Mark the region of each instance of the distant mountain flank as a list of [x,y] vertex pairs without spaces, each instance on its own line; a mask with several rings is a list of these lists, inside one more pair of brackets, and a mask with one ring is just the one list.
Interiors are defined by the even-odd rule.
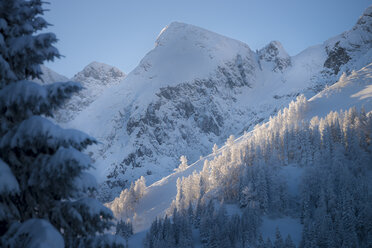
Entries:
[[102,85],[108,85],[115,84],[119,82],[126,76],[124,72],[113,66],[98,62],[94,61],[89,64],[81,71],[76,74],[71,80],[81,82],[89,87],[95,85],[93,86]]
[[43,84],[48,84],[56,82],[65,82],[70,81],[82,83],[83,90],[78,93],[66,102],[62,108],[55,112],[55,120],[61,124],[64,124],[71,121],[83,110],[99,97],[103,93],[105,89],[117,84],[125,78],[126,74],[116,67],[108,65],[107,64],[94,61],[89,64],[70,79],[64,76],[59,74],[48,67],[43,65],[41,65],[42,74],[40,79],[33,79],[32,81]]
[[102,94],[104,90],[112,86],[117,84],[127,76],[122,71],[115,67],[102,63],[97,62],[93,62],[88,65],[81,71],[74,76],[71,80],[75,82],[80,82],[84,88],[76,95],[71,98],[55,115],[55,119],[60,123],[66,123],[73,120],[78,114],[86,108]]
[[33,79],[32,81],[39,83],[47,84],[57,82],[66,82],[69,80],[68,78],[64,76],[59,74],[48,67],[47,66],[41,65],[40,67],[42,72],[41,79]]

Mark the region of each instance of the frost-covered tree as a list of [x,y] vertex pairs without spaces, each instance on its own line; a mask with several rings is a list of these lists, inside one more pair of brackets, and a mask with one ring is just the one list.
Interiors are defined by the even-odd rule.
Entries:
[[137,201],[141,198],[142,198],[145,192],[146,188],[146,181],[144,177],[142,176],[137,180],[136,181],[134,185],[134,189],[136,201]]
[[228,146],[232,146],[234,142],[235,138],[235,136],[234,135],[230,135],[228,139],[226,141],[226,145]]
[[58,50],[53,45],[56,41],[54,34],[39,32],[49,24],[41,16],[44,11],[41,0],[5,0],[0,2],[0,196],[0,247],[7,247],[83,247],[121,246],[121,239],[103,232],[112,226],[112,213],[92,196],[96,185],[94,177],[86,171],[92,167],[90,158],[81,152],[88,146],[95,143],[96,139],[76,130],[63,129],[46,118],[75,92],[81,89],[80,84],[69,82],[43,86],[25,80],[41,76],[40,64],[59,56]]
[[[177,180],[177,194],[170,208],[170,215],[176,210],[181,216],[185,213],[199,231],[201,242],[204,247],[295,247],[289,235],[284,241],[277,228],[274,244],[269,240],[265,243],[259,235],[262,214],[270,214],[274,216],[299,216],[303,225],[301,247],[369,247],[372,242],[371,228],[372,218],[370,203],[372,199],[369,185],[372,160],[372,141],[372,113],[358,112],[355,108],[339,112],[331,112],[323,118],[315,117],[309,121],[303,119],[302,116],[307,107],[306,99],[302,95],[286,109],[281,111],[265,125],[255,127],[251,134],[243,138],[237,143],[233,143],[233,137],[221,150],[221,154],[205,161],[202,170]],[[299,195],[293,196],[282,170],[286,170],[288,165],[297,167],[303,171],[299,185]],[[243,214],[239,216],[225,216],[221,206],[216,212],[214,205],[219,202],[223,207],[224,202],[240,205]],[[176,227],[173,232],[180,232]]]
[[213,149],[212,147],[212,152],[213,154],[217,154],[218,150],[218,148],[217,144],[214,144]]
[[119,218],[129,218],[133,216],[136,204],[138,204],[139,200],[142,198],[146,191],[146,183],[145,179],[142,175],[141,177],[134,182],[135,183],[132,182],[130,187],[129,188],[122,191],[119,197],[115,198],[113,201],[107,204],[113,211],[116,217]]
[[188,165],[187,163],[188,161],[186,156],[182,155],[180,158],[180,161],[181,163],[176,170],[177,171],[182,171],[186,169],[187,169]]

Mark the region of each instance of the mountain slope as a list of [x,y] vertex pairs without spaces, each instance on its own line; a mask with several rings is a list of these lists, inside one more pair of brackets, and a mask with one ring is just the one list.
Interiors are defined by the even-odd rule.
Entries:
[[339,76],[342,71],[349,72],[354,69],[361,68],[370,62],[372,43],[372,30],[371,26],[372,20],[372,6],[369,6],[364,12],[352,29],[328,40],[324,44],[328,56],[323,66],[328,69],[327,73],[332,73]]
[[370,64],[357,71],[352,71],[350,75],[346,76],[345,74],[342,75],[338,82],[329,87],[326,88],[321,92],[310,99],[310,106],[307,114],[309,117],[316,116],[323,117],[332,111],[336,111],[345,110],[353,106],[360,110],[363,106],[367,112],[371,111],[372,103],[372,64]]
[[[217,160],[219,156],[228,150],[233,151],[235,147],[242,145],[249,144],[249,140],[256,135],[255,133],[260,132],[260,127],[236,139],[234,142],[223,147],[214,153],[202,158],[184,170],[176,172],[165,177],[146,188],[146,192],[142,198],[135,204],[134,211],[125,211],[126,206],[122,202],[125,197],[123,195],[108,204],[115,214],[117,218],[128,218],[132,219],[134,225],[135,233],[139,233],[149,228],[153,220],[159,216],[163,216],[171,205],[172,201],[176,199],[177,189],[177,181],[179,178],[186,177],[195,173],[200,173],[205,168],[205,161]],[[301,119],[308,121],[315,116],[323,117],[331,111],[340,111],[355,107],[360,110],[363,107],[367,113],[372,111],[372,96],[371,92],[372,82],[372,63],[358,71],[353,72],[350,76],[342,77],[337,83],[330,87],[325,89],[306,102],[306,112],[300,111],[302,116],[300,120],[296,118],[295,122],[301,123]],[[283,175],[290,190],[291,194],[297,195],[299,190],[299,178],[302,165],[298,166],[281,166],[278,174]],[[219,197],[218,190],[210,192],[211,197]],[[262,126],[264,128],[273,124],[269,122]],[[133,220],[133,213],[135,213],[135,217]]]
[[39,83],[43,83],[47,84],[57,82],[65,82],[69,80],[68,78],[64,76],[59,74],[51,69],[43,65],[40,65],[42,73],[41,80],[39,79],[33,79],[32,81]]
[[86,132],[98,138],[103,143],[94,150],[98,177],[103,184],[101,192],[103,200],[109,200],[131,181],[144,175],[149,182],[153,182],[172,171],[181,155],[186,155],[190,161],[196,161],[200,155],[207,155],[214,143],[221,144],[231,134],[238,135],[267,119],[301,93],[310,98],[326,86],[335,83],[343,72],[350,73],[353,68],[357,70],[371,61],[371,8],[368,8],[352,29],[319,45],[307,49],[296,56],[290,57],[279,42],[272,42],[257,53],[253,52],[246,44],[191,25],[180,23],[172,23],[161,32],[156,42],[155,48],[148,53],[134,70],[120,83],[108,89],[72,121],[67,125],[82,128]]

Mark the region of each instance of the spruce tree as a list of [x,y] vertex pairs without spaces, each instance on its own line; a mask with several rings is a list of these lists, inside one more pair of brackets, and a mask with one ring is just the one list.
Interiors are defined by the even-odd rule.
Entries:
[[273,246],[271,239],[268,237],[266,241],[265,246],[267,248],[272,248]]
[[265,243],[263,239],[262,234],[260,234],[258,238],[257,244],[257,248],[265,248]]
[[288,234],[286,239],[285,240],[285,248],[295,248],[295,246],[289,234]]
[[116,225],[116,229],[115,233],[116,235],[120,235],[122,237],[126,240],[126,245],[128,248],[128,240],[133,234],[133,227],[131,222],[129,221],[127,221],[119,220]]
[[71,82],[43,86],[26,80],[32,78],[40,78],[41,74],[40,65],[45,61],[60,57],[58,50],[52,45],[57,41],[53,33],[40,33],[48,24],[41,16],[44,11],[41,0],[1,0],[0,5],[0,197],[0,247],[86,247],[121,246],[122,239],[103,233],[112,226],[112,213],[92,196],[96,186],[95,179],[86,171],[92,167],[90,158],[81,152],[88,146],[95,143],[96,139],[76,130],[63,129],[46,118],[52,116],[53,111],[75,92],[82,88],[79,84]]
[[281,234],[277,226],[275,236],[275,240],[274,244],[275,248],[284,248],[284,242],[282,238]]

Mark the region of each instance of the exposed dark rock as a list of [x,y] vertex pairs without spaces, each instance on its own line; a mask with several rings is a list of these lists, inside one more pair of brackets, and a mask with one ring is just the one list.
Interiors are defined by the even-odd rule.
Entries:
[[[187,144],[191,145],[195,143],[197,133],[211,134],[217,136],[221,136],[221,131],[224,125],[224,118],[227,113],[222,113],[217,104],[211,96],[220,96],[224,101],[234,103],[236,100],[233,95],[239,92],[238,87],[250,87],[249,76],[253,73],[254,69],[249,60],[238,55],[235,60],[230,63],[226,63],[225,67],[220,67],[216,72],[219,79],[211,79],[203,80],[197,79],[192,82],[186,83],[182,83],[176,86],[169,86],[161,88],[156,95],[156,99],[149,104],[143,112],[131,116],[127,121],[126,129],[129,135],[135,133],[137,140],[142,138],[148,141],[153,146],[152,150],[157,147],[161,146],[170,142],[169,132],[174,132],[178,133],[180,139]],[[150,147],[142,147],[131,153],[123,160],[127,166],[140,167],[143,157],[150,157],[152,154],[147,151],[151,151]],[[195,123],[191,125],[184,125],[185,122]],[[234,94],[230,93],[237,90]]]
[[123,161],[127,166],[132,165],[132,168],[136,167],[140,167],[140,165],[137,161],[136,163],[136,157],[137,159],[136,153],[133,152],[129,154]]
[[338,74],[339,70],[340,72],[340,67],[345,64],[351,59],[347,52],[346,53],[346,49],[340,46],[339,47],[339,42],[337,42],[334,47],[330,50],[327,49],[328,58],[326,60],[324,64],[324,67],[328,68],[332,70],[333,70],[334,74]]
[[278,72],[278,71],[282,71],[288,67],[291,66],[291,59],[287,53],[286,55],[286,53],[279,42],[275,41],[269,43],[269,44],[259,51],[258,50],[259,60],[263,60],[267,62],[271,62],[274,64],[273,71]]
[[218,70],[225,78],[226,85],[231,89],[238,87],[241,87],[246,86],[251,87],[247,74],[252,74],[254,70],[254,69],[251,64],[253,64],[247,59],[249,58],[244,59],[239,55],[238,54],[234,62],[226,63],[225,67],[219,67]]
[[205,133],[213,133],[218,136],[220,135],[220,128],[215,119],[211,116],[206,115],[203,115],[199,116],[195,116],[195,120],[199,128]]

